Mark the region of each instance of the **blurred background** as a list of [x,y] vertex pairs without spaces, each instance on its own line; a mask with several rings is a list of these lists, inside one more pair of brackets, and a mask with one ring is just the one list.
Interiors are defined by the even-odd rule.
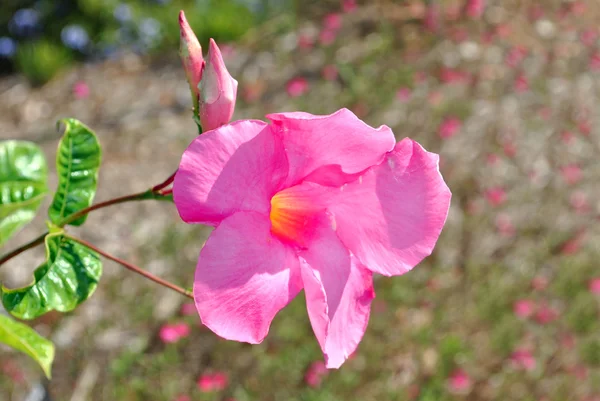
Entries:
[[[276,317],[265,343],[255,346],[223,341],[201,326],[193,307],[184,299],[105,260],[103,278],[93,298],[68,315],[50,313],[31,325],[54,340],[58,348],[51,383],[41,382],[39,368],[25,357],[0,348],[0,400],[34,400],[44,384],[54,400],[227,401],[447,400],[600,401],[600,163],[600,123],[597,103],[600,92],[600,2],[577,0],[420,0],[130,0],[2,0],[0,16],[0,137],[33,140],[44,148],[51,167],[59,135],[53,127],[58,118],[76,117],[97,131],[104,150],[97,201],[149,188],[175,170],[182,152],[195,135],[190,97],[178,56],[177,12],[182,9],[204,45],[211,36],[218,40],[231,73],[240,82],[235,118],[262,118],[268,112],[301,110],[324,115],[346,106],[373,126],[390,125],[399,139],[408,136],[441,155],[441,170],[454,195],[448,221],[434,254],[406,276],[391,278],[377,277],[370,324],[359,349],[339,371],[326,371],[308,320],[302,294]],[[173,205],[148,202],[111,207],[91,214],[79,235],[105,250],[184,286],[191,286],[198,252],[210,231],[181,223]],[[44,259],[42,248],[17,257],[0,270],[0,279],[8,285],[26,285],[34,268]],[[7,244],[2,253],[38,235],[45,227],[40,217]]]

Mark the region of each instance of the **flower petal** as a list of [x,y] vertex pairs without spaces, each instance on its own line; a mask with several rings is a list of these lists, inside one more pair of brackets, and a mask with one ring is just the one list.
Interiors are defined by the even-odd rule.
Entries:
[[[343,175],[361,172],[371,166],[379,163],[383,160],[385,153],[393,149],[395,141],[394,136],[390,128],[383,126],[376,129],[369,126],[363,122],[350,111],[346,109],[342,109],[330,115],[322,116],[299,112],[271,114],[266,116],[273,122],[273,129],[281,136],[290,164],[290,171],[287,181],[288,186],[296,184],[306,177],[312,174],[309,180],[327,185],[340,185],[348,180]],[[337,171],[336,177],[332,177],[331,171],[327,171],[324,179],[319,171],[324,168],[328,169],[332,167],[337,167],[332,171]]]
[[179,168],[174,180],[173,190],[174,200],[181,218],[188,223],[201,223],[215,225],[225,218],[240,210],[256,211],[268,214],[270,207],[270,198],[279,189],[287,174],[288,164],[282,144],[279,138],[273,135],[270,129],[264,129],[268,125],[261,121],[246,120],[235,122],[205,133],[196,138],[184,152]]
[[349,253],[328,224],[321,224],[316,233],[314,240],[307,249],[300,253],[301,272],[305,290],[308,313],[314,331],[325,357],[327,368],[339,368],[342,364],[356,349],[365,332],[369,317],[371,300],[375,297],[372,282],[372,273],[359,264],[356,258]]
[[426,151],[417,143],[407,138],[399,142],[383,163],[370,169],[357,180],[341,188],[337,202],[331,204],[329,209],[335,216],[338,235],[342,241],[359,259],[369,269],[387,276],[403,274],[411,269],[432,252],[446,220],[450,203],[451,193],[438,170],[438,155]]
[[266,337],[271,322],[275,315],[296,296],[302,287],[300,276],[298,259],[293,249],[283,244],[270,233],[270,222],[268,216],[253,212],[239,212],[225,219],[213,232],[201,252],[196,270],[193,290],[196,306],[203,323],[218,335],[226,339],[259,344]]

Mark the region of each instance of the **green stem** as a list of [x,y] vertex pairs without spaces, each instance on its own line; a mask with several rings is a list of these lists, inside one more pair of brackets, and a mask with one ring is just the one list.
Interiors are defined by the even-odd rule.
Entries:
[[104,257],[113,261],[138,274],[153,281],[158,284],[175,291],[189,298],[193,299],[192,293],[176,285],[158,277],[144,270],[137,266],[112,255],[81,239],[67,235],[65,236],[79,243],[84,246],[93,250]]

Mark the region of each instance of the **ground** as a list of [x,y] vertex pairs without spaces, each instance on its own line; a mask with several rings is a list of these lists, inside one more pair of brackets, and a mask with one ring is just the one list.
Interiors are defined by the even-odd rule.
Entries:
[[[423,5],[377,1],[334,17],[291,20],[283,17],[255,30],[228,51],[225,60],[240,84],[236,118],[262,118],[268,112],[298,110],[326,114],[347,106],[373,126],[388,124],[399,139],[408,136],[441,155],[441,171],[453,193],[450,215],[434,254],[408,274],[396,278],[376,277],[376,297],[368,330],[356,353],[340,370],[323,373],[318,366],[322,356],[310,328],[302,295],[278,315],[264,344],[252,346],[222,340],[200,325],[196,315],[182,314],[183,297],[144,280],[106,260],[99,289],[83,306],[68,315],[49,314],[32,325],[57,343],[57,356],[49,389],[56,400],[177,400],[282,400],[597,400],[600,396],[600,297],[592,279],[598,278],[600,166],[596,163],[600,137],[597,106],[600,86],[598,4],[586,2],[488,2],[483,17],[458,2],[444,2],[438,11]],[[104,150],[97,201],[149,188],[175,170],[182,152],[195,135],[187,86],[176,55],[147,59],[128,53],[115,60],[76,68],[34,90],[19,76],[0,80],[0,131],[4,137],[32,140],[43,147],[49,160],[53,160],[58,137],[54,122],[63,117],[76,117],[97,131]],[[182,285],[191,286],[197,254],[211,230],[181,223],[172,204],[149,201],[104,209],[93,214],[78,234],[101,248]],[[3,350],[0,399],[20,400],[41,377],[37,367],[25,358]],[[23,284],[42,257],[41,248],[13,260],[0,270],[2,280],[11,285]],[[183,322],[192,328],[189,336],[175,343],[163,343],[158,333],[164,324]],[[208,393],[197,386],[200,376],[222,372],[228,379],[223,388]],[[42,215],[5,246],[7,250],[36,236],[44,227]],[[72,91],[78,81],[89,86],[89,95],[83,98]]]

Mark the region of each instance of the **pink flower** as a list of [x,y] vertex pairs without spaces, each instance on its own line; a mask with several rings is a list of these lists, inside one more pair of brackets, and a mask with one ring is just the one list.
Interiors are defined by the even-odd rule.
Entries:
[[405,88],[400,88],[396,93],[396,98],[402,102],[406,102],[410,99],[411,95],[411,91],[409,88],[403,87]]
[[181,315],[185,316],[194,315],[196,312],[195,304],[190,302],[191,303],[186,303],[182,304],[181,309],[180,311]]
[[537,276],[532,279],[531,285],[534,290],[541,291],[545,290],[548,286],[549,282],[548,278],[547,278],[543,276]]
[[319,37],[319,41],[322,45],[326,46],[330,45],[335,42],[335,40],[337,36],[337,31],[329,30],[330,29],[325,29],[320,32]]
[[364,334],[374,293],[372,279],[373,271],[388,276],[404,274],[431,253],[446,219],[451,195],[438,170],[438,155],[425,151],[419,144],[407,138],[397,144],[389,127],[371,128],[345,108],[331,115],[317,116],[302,112],[270,114],[271,124],[256,120],[237,121],[197,137],[184,153],[174,181],[174,201],[181,217],[185,222],[208,224],[216,227],[200,253],[193,288],[196,306],[203,323],[222,338],[251,343],[262,343],[276,314],[304,289],[310,321],[329,368],[338,368],[356,348]]
[[457,369],[452,372],[448,379],[448,387],[451,392],[456,393],[463,393],[467,392],[470,388],[472,384],[471,378],[469,376],[466,371],[461,369]]
[[322,69],[322,74],[323,78],[329,81],[333,81],[337,79],[338,75],[338,71],[336,66],[334,65],[327,65]]
[[578,213],[582,214],[587,212],[591,209],[585,193],[581,191],[574,191],[569,198],[569,202],[572,208]]
[[85,82],[81,81],[78,81],[74,84],[73,89],[73,95],[74,95],[76,99],[84,99],[88,97],[90,92],[89,87]]
[[514,84],[514,88],[517,93],[520,93],[525,92],[529,90],[529,82],[527,77],[523,74],[519,74],[515,80]]
[[200,376],[197,382],[197,386],[201,392],[205,392],[222,391],[227,387],[228,383],[228,377],[226,373],[221,372],[217,372],[213,374],[204,374]]
[[342,0],[342,10],[346,13],[350,13],[356,10],[357,7],[356,0]]
[[180,323],[176,324],[166,324],[161,327],[159,332],[159,336],[161,340],[165,343],[174,343],[178,341],[182,338],[189,336],[190,330],[189,326],[185,323]]
[[466,9],[466,13],[468,17],[476,19],[477,18],[481,18],[484,12],[485,8],[485,0],[468,0],[467,2]]
[[537,323],[542,324],[548,324],[554,321],[558,318],[559,314],[557,310],[547,305],[541,305],[538,309],[534,317]]
[[308,82],[305,78],[301,77],[297,77],[290,80],[287,84],[286,89],[289,96],[294,97],[298,97],[306,93],[308,89]]
[[515,302],[513,306],[513,311],[517,317],[525,319],[530,317],[534,313],[535,307],[535,302],[531,300],[527,299],[523,299]]
[[563,178],[568,185],[573,185],[579,182],[582,178],[582,172],[580,167],[576,164],[569,164],[561,167],[560,172]]
[[450,138],[456,135],[461,128],[462,122],[458,118],[452,117],[446,117],[441,124],[438,129],[438,134],[441,138],[446,139]]
[[490,204],[490,205],[495,206],[493,207],[499,206],[505,202],[506,200],[506,193],[502,187],[494,187],[485,191],[485,197]]
[[590,292],[595,295],[600,295],[600,277],[596,278],[594,278],[589,281],[588,287]]
[[435,33],[440,29],[441,25],[441,18],[439,5],[434,2],[427,6],[423,22],[425,29],[431,32]]
[[321,361],[314,361],[309,367],[304,378],[307,385],[313,388],[319,388],[324,378],[328,373],[326,365]]
[[516,230],[509,215],[503,213],[499,213],[495,220],[496,228],[501,235],[506,237],[510,237],[515,236]]
[[510,358],[512,363],[515,368],[530,371],[536,368],[536,361],[533,355],[529,350],[525,349],[517,349],[512,354]]
[[471,78],[469,74],[465,72],[454,69],[448,68],[442,68],[440,74],[440,78],[443,83],[453,84],[454,83],[463,84],[467,84]]
[[312,49],[314,45],[314,39],[310,36],[306,34],[300,34],[298,37],[298,46],[303,49]]
[[323,20],[323,25],[324,29],[332,31],[336,31],[340,29],[341,27],[342,22],[342,18],[340,14],[332,13],[330,13],[325,16]]
[[600,69],[600,53],[596,52],[592,54],[589,61],[589,68],[594,71],[599,71]]
[[598,38],[598,34],[596,30],[592,28],[590,28],[585,30],[581,33],[580,38],[582,42],[585,46],[590,47],[594,45]]

